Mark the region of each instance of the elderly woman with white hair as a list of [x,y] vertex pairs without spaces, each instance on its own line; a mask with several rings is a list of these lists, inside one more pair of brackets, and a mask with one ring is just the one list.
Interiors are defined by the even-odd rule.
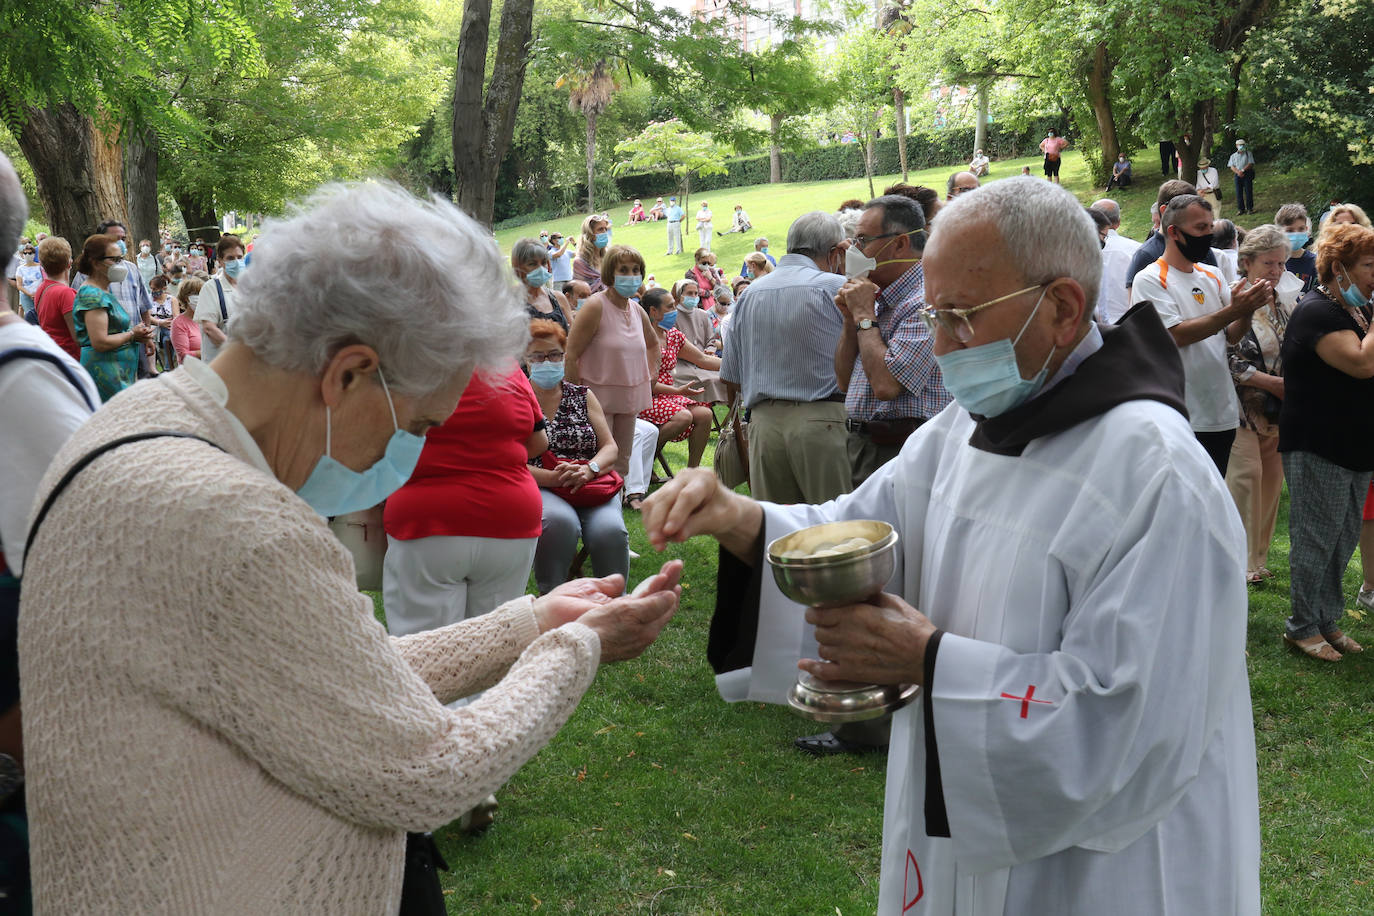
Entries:
[[552,278],[551,261],[547,247],[537,239],[521,238],[512,246],[511,257],[512,267],[523,288],[526,312],[531,319],[545,319],[554,321],[567,333],[571,326],[573,313],[563,293],[553,291],[547,287]]
[[[266,224],[252,270],[244,272],[227,341],[212,367],[196,359],[123,395],[86,423],[58,454],[39,488],[25,571],[20,643],[37,907],[47,912],[94,913],[116,900],[122,912],[201,912],[231,901],[242,912],[396,913],[402,899],[406,836],[453,821],[503,783],[561,728],[603,662],[633,657],[646,648],[674,611],[680,565],[671,564],[627,598],[620,577],[572,582],[537,600],[522,596],[480,617],[409,637],[391,638],[375,618],[371,599],[357,591],[351,556],[329,531],[324,518],[374,506],[409,478],[427,431],[449,418],[472,374],[499,368],[521,351],[527,323],[500,256],[481,227],[445,201],[419,201],[394,186],[372,183],[324,188],[287,218]],[[193,545],[154,564],[134,563],[108,547],[151,512],[170,543]],[[183,487],[149,491],[137,469],[176,466]],[[338,244],[340,225],[372,243],[363,247]],[[442,705],[485,688],[482,698],[457,710]]]

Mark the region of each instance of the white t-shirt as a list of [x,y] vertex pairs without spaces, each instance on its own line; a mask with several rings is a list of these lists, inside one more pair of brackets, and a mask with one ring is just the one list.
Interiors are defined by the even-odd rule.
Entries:
[[[203,328],[207,325],[212,325],[224,332],[227,327],[227,318],[232,318],[235,311],[235,299],[236,295],[234,286],[220,275],[213,278],[203,286],[195,313],[195,319]],[[202,362],[209,363],[214,359],[220,347],[212,342],[209,335],[202,333]],[[224,297],[224,313],[221,312],[219,294],[218,290],[222,290]]]
[[0,365],[0,455],[0,468],[6,469],[0,488],[0,544],[4,548],[6,564],[15,574],[22,570],[22,552],[27,535],[28,518],[39,482],[57,452],[101,403],[98,391],[85,369],[54,343],[43,329],[21,322],[9,322],[0,326],[0,353],[17,348],[39,350],[54,355],[69,372],[65,373],[47,360],[23,357]]
[[42,268],[38,263],[28,264],[22,262],[17,269],[17,276],[24,291],[31,299],[44,279]]
[[[1227,362],[1225,328],[1207,338],[1179,349],[1185,373],[1185,400],[1194,432],[1220,432],[1237,428],[1239,424],[1239,405]],[[1205,265],[1195,263],[1193,272],[1184,272],[1170,266],[1161,258],[1136,274],[1132,288],[1132,303],[1148,301],[1153,304],[1166,328],[1172,328],[1184,321],[1209,315],[1231,304],[1230,290],[1216,270]]]
[[566,282],[573,279],[572,267],[573,251],[570,247],[560,256],[551,259],[551,282],[555,283]]

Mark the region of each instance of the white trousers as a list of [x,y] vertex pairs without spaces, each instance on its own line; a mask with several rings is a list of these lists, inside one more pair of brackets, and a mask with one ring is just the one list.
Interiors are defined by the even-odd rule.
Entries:
[[698,225],[698,234],[701,247],[710,252],[713,231],[712,224],[708,223]]
[[383,600],[390,634],[400,636],[443,627],[490,611],[525,592],[538,538],[506,539],[454,536],[439,536],[409,540],[389,538],[383,573]]
[[677,222],[668,222],[667,227],[667,238],[668,254],[683,253],[683,244],[680,221]]
[[635,424],[634,445],[628,470],[625,479],[625,494],[647,494],[652,472],[658,434],[658,428],[648,421],[637,418]]

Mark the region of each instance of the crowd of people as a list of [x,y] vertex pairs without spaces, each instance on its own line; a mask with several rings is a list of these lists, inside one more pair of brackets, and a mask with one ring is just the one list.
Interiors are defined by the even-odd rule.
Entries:
[[[1063,137],[1042,142],[1045,176],[992,181],[983,151],[939,191],[905,184],[794,218],[777,257],[761,235],[733,275],[718,265],[708,204],[694,216],[700,244],[683,276],[660,285],[638,249],[614,242],[610,214],[588,215],[576,239],[551,231],[517,240],[503,257],[487,231],[445,201],[417,199],[386,183],[326,187],[263,229],[252,266],[238,237],[128,252],[123,224],[109,220],[83,241],[18,239],[27,209],[12,168],[0,159],[0,250],[15,246],[24,315],[0,316],[0,400],[8,475],[0,497],[0,795],[30,820],[32,881],[39,910],[181,912],[231,898],[246,912],[409,912],[438,885],[411,865],[434,851],[426,832],[456,820],[472,830],[492,824],[500,788],[570,717],[601,663],[637,657],[676,612],[684,569],[676,560],[626,594],[631,557],[624,511],[639,511],[652,547],[710,535],[721,547],[708,657],[723,699],[783,703],[799,669],[823,680],[922,685],[921,701],[878,719],[795,739],[806,754],[889,754],[879,912],[956,912],[956,898],[982,901],[969,912],[1259,912],[1256,748],[1244,660],[1248,584],[1266,582],[1282,484],[1289,485],[1291,615],[1282,639],[1328,664],[1363,649],[1342,627],[1341,575],[1359,542],[1374,550],[1374,453],[1347,412],[1374,392],[1374,228],[1360,206],[1335,202],[1315,223],[1296,202],[1249,232],[1219,217],[1216,175],[1160,185],[1148,239],[1126,239],[1115,199],[1085,207],[1057,183]],[[883,519],[900,533],[898,569],[882,594],[849,607],[799,610],[767,575],[765,544],[800,527],[840,519]],[[354,562],[326,522],[381,507],[383,629],[357,584]],[[170,544],[218,533],[221,576],[208,574],[201,549],[134,564],[116,547],[151,509]],[[701,464],[727,407],[751,495],[737,494]],[[631,209],[628,222],[666,221],[669,252],[681,249],[683,210],[674,197]],[[146,492],[146,467],[178,468],[186,485],[175,494]],[[688,466],[671,470],[662,448],[685,440]],[[340,246],[334,227],[346,223],[372,246]],[[1356,600],[1374,611],[1374,558]],[[729,231],[754,230],[740,205]]]

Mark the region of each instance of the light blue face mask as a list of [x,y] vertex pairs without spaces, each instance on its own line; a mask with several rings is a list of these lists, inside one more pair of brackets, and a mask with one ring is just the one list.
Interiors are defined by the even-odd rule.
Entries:
[[678,314],[676,310],[664,314],[658,325],[666,331],[674,328],[677,322]]
[[1303,247],[1310,239],[1310,235],[1305,232],[1289,232],[1286,233],[1290,246],[1290,251],[1296,254],[1300,252]]
[[609,244],[610,236],[608,232],[600,232],[595,237],[595,244],[597,248],[604,249]]
[[642,277],[639,275],[617,275],[614,279],[614,288],[617,293],[626,298],[632,298],[637,292],[642,283]]
[[547,362],[533,364],[530,369],[530,380],[536,385],[546,390],[550,390],[556,387],[563,381],[565,372],[563,362]]
[[223,266],[224,272],[229,278],[237,279],[244,267],[244,261],[241,257],[225,261]]
[[1347,306],[1354,308],[1362,308],[1370,304],[1370,298],[1362,293],[1352,282],[1344,265],[1340,264],[1346,285],[1342,291],[1342,298]]
[[538,288],[544,286],[551,278],[550,272],[541,266],[528,272],[525,276],[524,281],[526,285],[532,288]]
[[364,471],[355,471],[332,458],[332,427],[330,409],[326,406],[326,452],[319,460],[305,483],[297,492],[319,515],[330,517],[364,510],[378,505],[408,481],[417,464],[425,442],[424,438],[399,428],[392,398],[380,368],[378,373],[391,410],[394,431],[382,459]]
[[1014,348],[1037,311],[1048,289],[1044,289],[1014,340],[1004,339],[975,347],[958,349],[936,357],[945,387],[957,402],[972,414],[984,417],[995,417],[1017,407],[1039,392],[1046,379],[1048,363],[1053,355],[1052,348],[1040,370],[1031,380],[1021,377]]
[[688,296],[684,297],[679,307],[688,310],[693,310],[699,307],[700,300],[700,296]]

